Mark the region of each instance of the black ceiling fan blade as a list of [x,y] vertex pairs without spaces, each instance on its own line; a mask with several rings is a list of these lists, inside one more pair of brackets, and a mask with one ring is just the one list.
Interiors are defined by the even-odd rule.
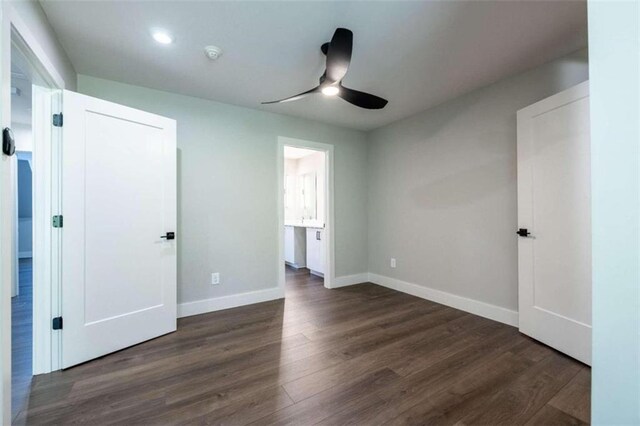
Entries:
[[337,96],[338,96],[350,103],[359,107],[367,109],[381,109],[385,107],[388,101],[384,99],[374,95],[347,88],[341,85],[340,90]]
[[311,94],[318,92],[320,92],[320,87],[318,86],[306,92],[305,92],[286,98],[274,101],[262,102],[262,104],[268,104],[281,103],[293,101],[303,98]]
[[334,83],[340,81],[345,77],[351,61],[353,41],[353,34],[350,30],[343,28],[337,28],[329,45],[326,57],[326,80],[331,83]]

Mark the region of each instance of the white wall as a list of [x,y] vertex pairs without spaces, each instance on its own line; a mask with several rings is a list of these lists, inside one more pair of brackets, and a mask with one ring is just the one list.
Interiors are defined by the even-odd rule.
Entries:
[[298,160],[297,174],[302,175],[310,173],[316,173],[316,209],[317,213],[316,222],[323,225],[325,221],[324,215],[325,211],[325,179],[326,169],[325,160],[326,154],[323,152],[318,152],[302,158]]
[[13,132],[16,146],[16,151],[33,152],[33,141],[32,130],[31,125],[24,124],[20,123],[13,123],[11,128]]
[[590,0],[588,4],[589,25],[591,128],[592,162],[593,287],[592,424],[623,425],[640,424],[640,147],[640,3],[611,1],[607,2]]
[[[178,182],[179,302],[194,301],[277,287],[278,232],[277,203],[283,202],[277,198],[277,171],[276,160],[278,135],[335,145],[335,194],[336,276],[342,276],[367,272],[366,181],[367,144],[364,133],[301,119],[258,111],[109,81],[81,75],[78,80],[79,92],[177,119],[178,132]],[[221,272],[221,286],[210,286],[211,272]]]
[[[527,72],[465,95],[422,113],[374,131],[369,135],[369,220],[368,265],[371,273],[468,298],[511,310],[517,311],[517,284],[516,125],[516,111],[535,102],[588,79],[586,52],[582,51]],[[390,268],[391,257],[397,258],[397,269]]]
[[[321,225],[325,224],[325,183],[326,167],[325,160],[326,154],[323,152],[317,152],[301,158],[295,159],[285,159],[285,179],[287,175],[295,176],[296,185],[300,185],[299,177],[309,173],[316,173],[316,208],[317,214],[316,218],[313,222]],[[290,221],[294,221],[299,222],[303,215],[303,206],[300,193],[301,188],[297,186],[293,189],[295,194],[294,199],[294,207],[291,212],[285,209],[285,222]]]
[[53,66],[58,72],[64,81],[66,89],[75,90],[77,79],[76,73],[66,53],[59,42],[55,33],[48,21],[45,13],[39,3],[35,0],[10,0],[5,2],[12,7],[18,17],[28,28],[31,33],[39,43],[45,53]]
[[[11,424],[11,297],[15,290],[12,280],[13,271],[12,244],[10,228],[13,216],[5,213],[0,216],[0,381],[0,424]],[[0,80],[4,90],[0,90],[0,128],[11,124],[9,103],[11,98],[10,90],[3,87],[11,82],[10,69],[10,64],[6,64],[7,58],[10,58],[10,44],[6,39],[8,32],[3,27],[0,31]],[[1,158],[0,163],[0,212],[11,211],[12,206],[10,197],[11,163],[8,158]],[[4,2],[0,1],[0,22],[4,24],[6,15]]]
[[286,192],[285,197],[285,223],[296,221],[298,216],[297,201],[298,198],[296,186],[297,172],[297,159],[289,159],[285,158],[284,163],[285,188]]

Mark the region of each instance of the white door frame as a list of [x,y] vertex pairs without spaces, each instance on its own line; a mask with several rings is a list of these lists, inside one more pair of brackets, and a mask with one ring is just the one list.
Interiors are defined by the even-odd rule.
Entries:
[[[15,187],[13,178],[17,163],[15,156],[9,157],[0,154],[0,202],[2,211],[13,213],[3,216],[0,225],[0,286],[0,355],[2,383],[0,390],[0,423],[11,424],[11,290],[17,277],[14,259],[15,237],[14,233]],[[12,42],[18,47],[41,77],[45,79],[51,88],[64,89],[65,82],[35,35],[9,2],[3,2],[0,8],[1,17],[0,40],[0,76],[1,80],[0,97],[0,127],[11,127],[11,50]],[[50,280],[36,282],[35,276],[44,277],[43,271],[35,272],[41,266],[34,264],[34,289],[49,285]],[[34,251],[44,249],[36,247],[43,244],[42,229],[34,230]],[[51,360],[51,343],[48,348],[39,348],[36,353],[46,357],[47,351]],[[38,310],[34,310],[34,335],[39,327],[36,323],[36,314],[49,315]],[[34,221],[38,220],[36,215],[43,216],[43,209],[36,209],[34,205]],[[34,356],[37,348],[43,342],[34,340]],[[46,319],[46,328],[50,331],[50,315]],[[34,175],[39,172],[37,164],[33,169]],[[38,367],[34,363],[34,371]],[[45,303],[50,307],[52,303]]]
[[33,144],[33,264],[33,374],[45,374],[60,368],[60,355],[61,339],[60,332],[52,330],[51,319],[60,315],[60,283],[59,272],[60,252],[55,248],[59,244],[60,230],[52,228],[51,221],[52,216],[59,213],[58,193],[59,189],[59,180],[56,176],[60,168],[58,163],[61,134],[60,130],[54,130],[51,121],[52,114],[60,110],[54,110],[53,102],[55,97],[59,100],[60,94],[48,88],[33,87],[33,118],[32,122]]
[[324,287],[331,289],[335,282],[335,278],[334,209],[334,145],[286,137],[279,136],[277,146],[277,201],[278,223],[277,233],[278,237],[278,257],[277,261],[278,279],[278,287],[281,291],[282,298],[284,297],[285,283],[284,242],[284,177],[284,146],[290,146],[314,150],[326,153],[325,170],[325,194],[326,198],[324,215],[325,219],[325,236],[324,240],[325,250]]

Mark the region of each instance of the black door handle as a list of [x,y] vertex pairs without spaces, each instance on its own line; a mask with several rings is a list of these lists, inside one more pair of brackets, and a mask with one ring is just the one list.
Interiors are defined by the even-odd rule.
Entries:
[[518,235],[522,237],[527,237],[530,235],[531,235],[527,228],[518,228],[520,229],[516,232],[517,234]]
[[174,240],[175,238],[175,233],[173,232],[167,232],[166,235],[162,236],[159,237],[162,238],[163,238],[167,240]]

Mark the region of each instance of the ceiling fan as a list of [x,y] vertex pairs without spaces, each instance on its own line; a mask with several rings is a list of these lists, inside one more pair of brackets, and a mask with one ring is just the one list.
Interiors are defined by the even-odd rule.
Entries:
[[367,109],[379,109],[384,108],[388,101],[384,99],[374,95],[347,88],[342,85],[342,81],[346,74],[351,61],[353,38],[353,32],[344,28],[337,28],[330,42],[322,44],[321,51],[326,55],[326,67],[325,71],[319,80],[319,85],[311,90],[286,98],[279,100],[261,103],[263,104],[270,104],[288,102],[297,100],[312,94],[321,93],[328,96],[337,96],[356,106]]

